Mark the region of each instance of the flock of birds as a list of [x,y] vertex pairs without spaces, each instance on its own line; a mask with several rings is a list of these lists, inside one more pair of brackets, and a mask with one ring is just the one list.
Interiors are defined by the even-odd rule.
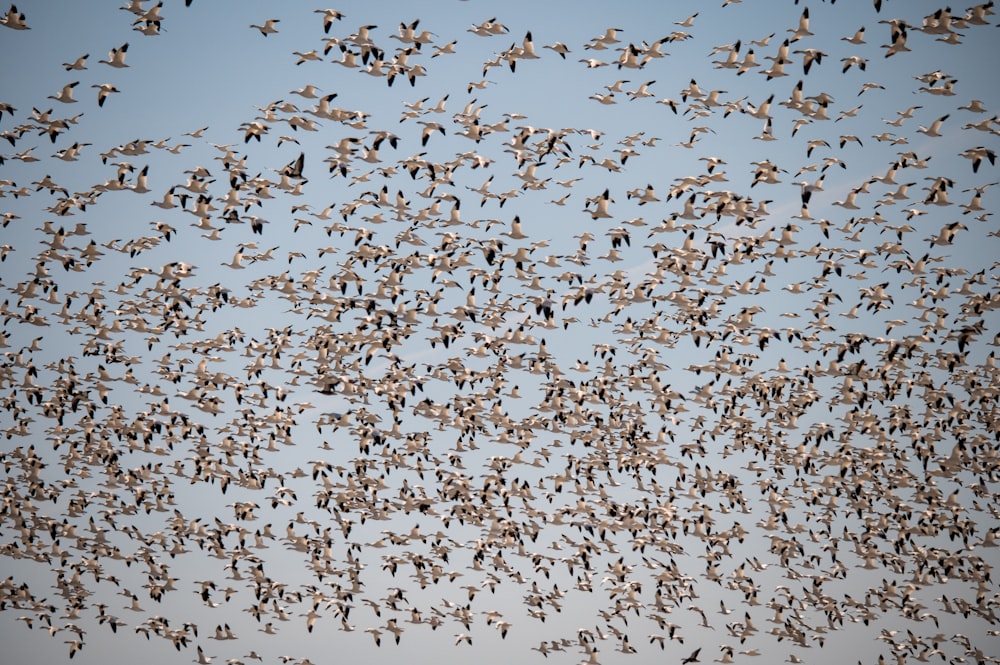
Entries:
[[[448,632],[457,647],[519,640],[530,655],[593,664],[636,653],[670,662],[777,662],[842,662],[824,643],[853,630],[869,637],[870,663],[998,662],[998,536],[998,289],[990,199],[1000,118],[973,93],[974,67],[959,76],[940,70],[880,81],[879,72],[925,48],[956,48],[994,26],[992,0],[956,13],[945,7],[923,17],[887,18],[840,36],[813,24],[806,2],[777,33],[705,48],[697,13],[649,36],[603,27],[591,41],[538,43],[491,17],[449,42],[415,19],[388,31],[331,9],[315,10],[315,41],[287,55],[294,70],[343,83],[307,85],[263,106],[174,183],[152,166],[152,155],[178,163],[207,140],[204,126],[177,142],[151,137],[102,146],[66,108],[108,114],[130,90],[113,78],[141,43],[115,45],[99,63],[82,54],[62,65],[72,78],[33,108],[0,100],[0,198],[3,204],[0,389],[3,478],[0,547],[10,573],[0,583],[3,616],[65,641],[70,659],[99,642],[135,633],[204,664],[264,662],[258,634],[277,635],[296,622],[310,633],[362,632],[383,649],[409,644],[418,630]],[[476,100],[489,86],[508,87],[543,58],[608,83],[580,104],[608,109],[603,128],[534,126],[530,117]],[[497,48],[466,88],[402,103],[393,117],[337,106],[362,73],[408,100],[430,83],[436,67],[481,43]],[[131,0],[122,9],[141,38],[169,39],[164,1]],[[746,136],[752,122],[762,158],[746,163],[701,150],[715,135]],[[662,105],[663,126],[620,136],[614,106]],[[668,70],[693,57],[710,58],[716,77],[667,90]],[[878,94],[901,107],[874,136],[849,133]],[[254,49],[273,43],[286,23],[270,17],[245,28]],[[867,77],[852,101],[823,91],[824,78]],[[172,597],[187,595],[216,627],[165,610]],[[113,223],[116,202],[138,196],[149,217]],[[11,5],[0,24],[29,38],[35,19]],[[571,234],[554,234],[538,209],[575,217]],[[649,168],[647,159],[696,160],[695,173]],[[50,174],[78,163],[77,176],[101,181],[79,189]],[[765,159],[773,141],[794,145],[799,162]],[[568,614],[580,627],[526,644]],[[726,92],[748,80],[758,92],[751,99]],[[824,189],[848,173],[855,179],[835,194]],[[282,662],[317,663],[314,655],[281,656]],[[829,63],[844,43],[853,53]],[[957,156],[962,169],[936,167]]]

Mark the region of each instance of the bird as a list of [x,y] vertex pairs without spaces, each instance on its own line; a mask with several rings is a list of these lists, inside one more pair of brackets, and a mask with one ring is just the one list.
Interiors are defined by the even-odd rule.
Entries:
[[980,166],[985,159],[993,166],[996,161],[996,151],[984,146],[976,146],[978,147],[968,148],[959,155],[965,158],[971,160],[973,172],[977,173]]
[[25,16],[23,12],[18,11],[16,5],[12,4],[5,15],[0,20],[0,24],[8,28],[15,30],[27,30],[31,28],[27,24]]
[[833,205],[837,205],[849,209],[860,209],[856,202],[856,199],[858,192],[851,189],[843,200],[833,202]]
[[564,43],[556,41],[556,43],[543,45],[543,48],[547,48],[550,49],[556,53],[565,61],[566,54],[572,52]]
[[280,19],[274,18],[269,18],[264,21],[263,24],[250,24],[249,27],[257,29],[265,38],[269,35],[278,33],[278,30],[275,25],[276,23],[280,22]]
[[681,21],[675,21],[674,24],[683,27],[689,28],[693,26],[695,20],[698,16],[700,12],[696,12],[685,19]]
[[809,12],[808,7],[805,7],[800,17],[796,29],[788,29],[788,32],[793,33],[789,40],[791,42],[797,41],[806,37],[815,35],[809,30]]
[[99,62],[115,68],[125,68],[130,66],[125,61],[129,45],[129,43],[125,42],[120,47],[112,48],[109,52],[108,58],[99,60]]
[[63,87],[58,95],[49,95],[48,98],[53,99],[62,103],[74,103],[78,101],[73,98],[73,91],[76,86],[79,85],[79,81],[75,81],[64,86]]
[[682,665],[687,665],[685,664],[700,662],[698,658],[701,649],[699,648],[695,649],[691,654],[681,660]]
[[657,82],[654,80],[641,84],[635,91],[626,91],[627,96],[630,98],[630,101],[634,101],[637,99],[654,96],[648,91],[648,87]]
[[122,92],[118,88],[111,84],[94,84],[90,87],[98,88],[98,106],[103,107],[104,103],[109,96],[114,93],[118,93]]
[[976,99],[972,99],[968,104],[958,107],[959,110],[964,110],[975,113],[985,113],[986,109],[983,105],[983,101]]
[[841,62],[843,62],[842,73],[845,73],[853,67],[857,67],[864,72],[867,68],[867,59],[860,56],[853,55],[841,58]]
[[195,661],[199,665],[210,665],[214,657],[206,655],[202,649],[200,645],[196,647],[197,655]]
[[466,30],[478,36],[489,37],[507,33],[509,29],[501,23],[498,22],[496,16],[479,24],[475,24]]
[[856,45],[860,45],[865,43],[864,36],[865,38],[865,27],[861,26],[851,37],[841,37],[841,40]]
[[344,20],[345,16],[342,12],[334,9],[315,9],[313,13],[319,13],[323,15],[323,28],[325,34],[329,34],[330,29],[336,21]]
[[949,118],[951,114],[945,114],[937,119],[928,127],[921,126],[915,131],[917,131],[931,137],[941,137],[940,130],[945,120]]
[[80,56],[71,62],[63,63],[63,67],[68,71],[78,71],[87,69],[86,62],[89,57],[89,54],[85,54]]

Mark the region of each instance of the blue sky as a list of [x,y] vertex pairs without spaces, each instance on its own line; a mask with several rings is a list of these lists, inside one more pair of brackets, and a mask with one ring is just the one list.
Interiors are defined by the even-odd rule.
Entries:
[[[331,658],[416,663],[560,661],[681,660],[700,648],[700,662],[893,662],[896,656],[996,654],[995,593],[978,583],[996,551],[983,546],[996,530],[995,388],[995,166],[967,158],[996,150],[998,95],[987,65],[998,58],[992,15],[942,26],[936,3],[887,1],[879,12],[868,2],[479,3],[343,3],[327,32],[321,8],[299,3],[193,1],[97,7],[84,3],[17,3],[30,30],[0,29],[2,165],[3,410],[5,607],[0,634],[13,662],[189,662],[202,650],[214,662],[329,662]],[[369,41],[389,64],[367,75],[362,52]],[[12,601],[25,583],[40,604]],[[237,639],[212,639],[227,623]]]

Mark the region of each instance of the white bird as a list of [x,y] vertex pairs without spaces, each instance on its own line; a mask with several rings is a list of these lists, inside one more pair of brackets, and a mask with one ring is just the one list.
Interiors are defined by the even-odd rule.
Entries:
[[558,41],[553,44],[549,45],[544,45],[543,48],[547,48],[552,50],[559,55],[562,59],[566,59],[566,54],[572,51],[563,43]]
[[308,99],[314,99],[318,97],[319,88],[312,84],[307,84],[301,88],[290,91],[290,94],[296,94]]
[[120,90],[112,84],[93,84],[91,87],[98,89],[98,103],[99,107],[103,107],[104,103],[108,96],[114,93],[120,93]]
[[841,40],[856,45],[860,45],[865,43],[864,37],[865,35],[865,28],[863,25],[860,29],[855,32],[853,36],[847,37],[841,37]]
[[791,42],[797,41],[803,38],[814,35],[809,28],[809,9],[806,7],[799,19],[798,25],[796,29],[788,29],[788,32],[793,33],[789,40]]
[[58,95],[49,95],[48,98],[53,99],[62,103],[74,103],[78,101],[73,98],[73,89],[79,84],[79,80],[63,86],[63,87]]
[[266,37],[271,34],[275,34],[279,32],[275,26],[276,23],[280,22],[280,19],[270,18],[272,19],[266,19],[262,25],[254,24],[250,24],[250,28],[256,28],[262,35]]
[[979,167],[984,160],[988,160],[991,165],[996,164],[996,151],[984,146],[977,146],[964,151],[959,155],[972,161],[973,173],[978,172]]
[[0,24],[8,28],[16,30],[26,30],[30,29],[26,22],[24,13],[18,11],[17,7],[13,3],[6,14],[2,17],[0,17]]
[[75,70],[83,70],[87,69],[86,62],[89,57],[89,53],[81,56],[75,59],[73,62],[63,63],[64,68],[68,71]]
[[857,190],[850,190],[844,200],[832,202],[835,205],[854,210],[859,209],[856,203]]
[[210,665],[214,657],[212,656],[207,656],[199,645],[196,648],[197,656],[194,662],[198,663],[198,665]]
[[324,33],[328,34],[331,27],[335,21],[341,20],[346,17],[342,12],[332,9],[315,9],[313,13],[319,13],[323,14],[323,23]]
[[982,101],[978,99],[972,99],[968,104],[958,107],[959,110],[964,110],[975,113],[985,113],[986,109],[984,106]]
[[696,12],[682,21],[675,21],[674,24],[683,27],[689,28],[693,26],[695,20],[700,13]]
[[654,96],[648,91],[648,87],[656,82],[655,79],[641,84],[635,91],[626,91],[626,95],[630,96],[630,101],[637,99]]
[[101,63],[106,64],[115,68],[125,68],[130,66],[124,62],[125,61],[129,45],[127,42],[117,48],[112,48],[109,52],[108,60],[102,59],[98,61]]
[[928,127],[921,126],[915,131],[917,131],[931,137],[941,137],[940,130],[945,120],[949,118],[950,114],[946,114],[937,119]]

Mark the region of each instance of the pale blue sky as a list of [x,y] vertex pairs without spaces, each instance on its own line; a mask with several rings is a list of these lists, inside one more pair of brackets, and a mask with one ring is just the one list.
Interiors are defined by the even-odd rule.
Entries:
[[[948,613],[939,598],[976,600],[976,581],[952,578],[914,588],[905,613],[894,599],[865,621],[850,601],[897,583],[902,588],[916,572],[914,551],[870,570],[851,536],[883,518],[870,537],[892,559],[893,541],[927,509],[925,495],[890,471],[895,459],[857,479],[877,507],[861,514],[845,492],[829,503],[845,444],[878,459],[883,441],[858,422],[836,362],[838,345],[858,334],[870,339],[839,362],[884,363],[885,338],[923,342],[930,363],[907,365],[916,387],[871,407],[880,421],[906,410],[923,417],[926,398],[973,404],[978,387],[995,383],[988,363],[997,317],[967,308],[996,289],[995,167],[985,160],[975,173],[963,152],[996,147],[1000,101],[990,65],[999,59],[995,22],[957,27],[957,45],[917,28],[940,7],[930,1],[887,1],[879,14],[869,1],[340,3],[344,16],[325,32],[318,7],[303,2],[164,1],[158,36],[139,34],[135,14],[108,4],[19,2],[30,30],[0,29],[0,100],[17,110],[0,116],[5,483],[24,483],[12,461],[32,444],[45,463],[46,483],[76,483],[34,513],[70,523],[89,538],[88,519],[114,510],[112,545],[142,557],[136,535],[166,534],[147,564],[101,561],[121,585],[81,575],[89,595],[76,616],[54,584],[61,575],[47,529],[35,525],[54,563],[23,560],[17,520],[0,520],[0,577],[26,584],[54,607],[50,637],[32,608],[0,611],[4,662],[66,662],[73,623],[87,632],[73,663],[191,662],[199,645],[216,665],[259,653],[265,662],[545,663],[539,644],[569,638],[574,643],[547,660],[576,664],[589,658],[576,642],[580,628],[598,638],[599,662],[678,662],[699,647],[701,663],[724,658],[721,645],[734,647],[734,662],[874,663],[894,659],[885,631],[969,636],[971,648],[999,652],[988,621]],[[65,437],[86,452],[84,411],[67,413],[61,434],[48,406],[25,402],[31,381],[56,391],[60,360],[72,363],[95,405],[93,419],[108,426],[169,419],[171,410],[204,429],[202,446],[216,456],[229,444],[262,447],[251,466],[238,452],[219,471],[273,470],[265,490],[190,481],[200,434],[171,442],[168,426],[152,435],[150,450],[122,451],[122,469],[161,464],[144,482],[159,490],[167,477],[176,506],[127,514],[133,491],[110,487],[97,457],[67,461]],[[374,383],[328,396],[313,389],[319,341],[359,339],[388,324],[390,313],[413,315],[415,332],[390,349],[406,368],[402,376],[425,382],[408,398],[394,432],[390,405],[377,385],[392,363],[378,340],[346,354],[339,380]],[[170,517],[275,530],[267,549],[250,549],[284,593],[257,622],[250,560],[220,559],[189,539],[173,558]],[[959,474],[930,477],[977,530],[965,548],[945,532],[913,539],[966,560],[997,564],[996,550],[975,546],[996,527],[995,476],[978,495],[980,476],[990,476],[965,459]],[[365,519],[359,505],[340,512],[354,523],[348,535],[315,500],[321,485],[311,477],[314,461],[353,471],[359,458],[373,458],[386,486],[371,509],[398,503],[385,520]],[[355,33],[370,25],[371,40],[391,59],[404,49],[399,25],[418,21],[431,39],[407,60],[426,69],[413,85],[334,64]],[[315,576],[307,554],[295,550],[295,538],[330,530],[332,568],[362,573],[344,629],[324,600],[313,633],[305,631],[312,584],[329,590],[351,581],[337,573]],[[454,505],[445,480],[465,477],[476,492],[500,465],[509,491],[526,482],[535,498],[511,498],[509,515],[498,500],[481,525],[442,518]],[[483,417],[524,426],[477,437],[474,450],[453,424],[414,408],[424,398],[457,411],[459,399],[479,396]],[[646,547],[627,528],[602,535],[595,522],[643,505],[677,528],[671,550]],[[724,408],[736,387],[818,375],[796,424],[773,388],[770,409],[744,394],[742,408]],[[399,468],[359,443],[366,412],[395,447],[422,436],[438,466]],[[622,434],[634,422],[654,440],[668,460],[636,480],[620,467]],[[329,315],[332,299],[310,301],[305,284],[340,299],[348,266],[363,282],[361,301],[399,279],[399,299]],[[218,285],[231,299],[197,315],[204,329],[151,328],[170,308],[194,317],[192,306]],[[522,164],[512,140],[525,125],[562,137],[557,150]],[[197,192],[176,208],[154,206],[171,190],[177,204],[192,172],[203,166],[209,229],[192,214]],[[575,459],[605,459],[596,486],[552,491]],[[187,399],[202,372],[228,377],[215,416]],[[768,632],[780,604],[798,606],[809,648]],[[693,478],[712,471],[738,480],[748,510],[731,509],[720,487],[701,495]],[[544,409],[555,383],[575,389],[619,377],[604,396]],[[135,627],[164,616],[173,630],[192,622],[199,633],[177,651],[169,639],[146,638]],[[992,397],[962,413],[963,436],[993,439]],[[475,271],[487,268],[481,246],[499,239],[508,256],[494,293]],[[593,555],[592,592],[566,564],[586,537],[604,547]],[[256,436],[235,424],[292,410],[288,439],[269,442],[273,420]],[[655,577],[676,564],[675,591],[690,583],[693,594],[656,609]],[[810,35],[789,44],[784,76],[763,75],[808,6]],[[733,194],[758,214],[753,224],[700,209]],[[961,369],[948,368],[955,330],[982,323]],[[113,493],[122,503],[71,514],[69,497],[79,491]],[[645,49],[660,39],[662,56],[637,69],[616,65],[627,45]],[[608,617],[629,595],[613,592],[619,556],[641,607]],[[362,249],[385,247],[396,260],[414,254],[410,272],[391,275]],[[305,154],[301,196],[278,188],[280,169]],[[270,189],[234,193],[224,155]],[[447,250],[442,242],[466,243],[470,265],[434,274]],[[412,179],[405,165],[462,163],[432,190],[426,171]],[[538,58],[483,67],[531,35]],[[694,530],[707,509],[715,532],[747,529],[746,540],[721,543]],[[824,464],[799,478],[791,463],[802,444],[824,455]],[[907,21],[909,51],[887,57],[892,18]],[[459,133],[458,113],[494,128],[479,144]],[[64,534],[65,577],[92,555]],[[445,577],[421,590],[414,562],[437,560]],[[178,263],[196,266],[181,280],[190,301],[163,294]],[[382,188],[407,200],[409,219],[374,204]],[[311,115],[317,99],[299,94],[313,85],[345,121]],[[468,300],[499,313],[494,325],[460,318]],[[91,239],[104,254],[80,271],[64,270],[58,254],[83,262]],[[657,414],[656,392],[676,391],[687,410]],[[408,488],[435,499],[438,516],[407,507]],[[293,333],[279,359],[267,356],[267,341],[287,325]],[[430,341],[458,317],[465,332],[447,348]],[[106,190],[72,215],[58,216],[60,201]],[[947,459],[958,431],[943,426],[932,458]],[[787,104],[800,80],[802,98],[830,99],[806,113]],[[787,568],[773,538],[797,539],[802,548]],[[158,603],[149,594],[150,572],[176,581]],[[736,441],[743,414],[766,457]],[[37,115],[74,120],[51,141]],[[346,177],[324,162],[355,143]],[[400,137],[394,148],[387,138],[367,163],[358,147],[371,148],[377,131]],[[741,262],[712,255],[712,242],[748,251]],[[927,187],[944,177],[951,205],[935,205]],[[98,602],[124,623],[116,634],[98,622]],[[756,161],[776,164],[776,182],[755,182]],[[768,522],[772,506],[783,504],[794,533]],[[667,635],[652,615],[678,626],[663,652],[650,635]],[[800,183],[824,177],[803,215]],[[502,380],[458,384],[462,372],[493,372]],[[480,37],[471,30],[493,16],[505,33]],[[538,538],[493,549],[508,529]],[[98,62],[127,42],[126,68]],[[746,71],[718,66],[737,45]],[[913,505],[904,521],[891,511],[893,493]],[[512,624],[505,640],[487,621],[490,611]],[[706,320],[685,319],[684,300],[699,301]],[[94,348],[118,340],[127,365]],[[245,141],[246,123],[264,122],[262,141]],[[199,579],[217,583],[210,607],[201,601]],[[744,644],[736,627],[748,615],[758,629]],[[726,174],[669,194],[686,177]],[[925,482],[916,452],[899,465]],[[269,396],[237,403],[231,385]],[[398,613],[385,607],[393,588],[406,590]],[[229,624],[238,640],[212,640],[216,625]],[[830,422],[837,435],[818,443],[807,437]],[[527,426],[564,414],[562,431]],[[959,640],[940,647],[951,657],[970,657]],[[415,528],[434,539],[392,545]],[[48,230],[82,225],[59,245]],[[254,519],[240,519],[238,501],[258,504]],[[770,98],[770,131],[753,112]],[[547,328],[537,306],[548,296],[554,317]],[[825,630],[832,606],[844,613],[844,624]],[[389,617],[405,629],[398,646],[386,626]],[[421,121],[442,124],[423,146]],[[608,219],[590,214],[608,191]],[[409,623],[411,606],[438,628]],[[250,25],[279,19],[267,38]],[[804,75],[807,48],[824,53]],[[905,447],[914,443],[895,427],[888,438]],[[578,500],[598,515],[585,528]],[[694,196],[697,217],[683,218],[685,202]],[[458,619],[464,604],[475,618],[468,629]],[[665,537],[663,526],[640,530],[645,538]],[[473,556],[480,541],[492,541],[485,559]],[[593,41],[616,27],[618,43]],[[316,121],[316,131],[293,129],[293,122]],[[86,70],[64,67],[87,53]],[[639,205],[648,184],[658,200]],[[117,89],[98,105],[103,83]],[[711,343],[690,333],[718,331]]]

